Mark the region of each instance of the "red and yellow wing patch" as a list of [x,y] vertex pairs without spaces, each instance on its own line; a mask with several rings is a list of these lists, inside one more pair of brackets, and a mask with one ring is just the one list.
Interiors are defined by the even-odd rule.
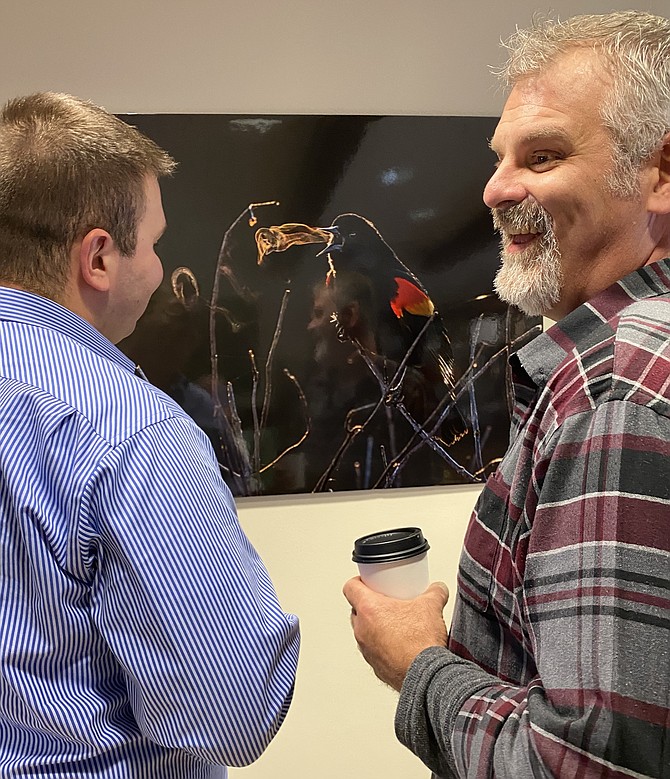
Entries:
[[398,291],[395,297],[390,301],[390,305],[397,318],[402,318],[405,312],[428,317],[434,313],[434,306],[431,300],[424,292],[411,282],[401,277],[395,277],[394,279],[398,287]]

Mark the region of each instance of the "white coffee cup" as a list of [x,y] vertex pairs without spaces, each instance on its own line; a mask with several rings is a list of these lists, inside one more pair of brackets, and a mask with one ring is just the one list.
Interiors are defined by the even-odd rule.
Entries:
[[352,558],[357,564],[362,581],[374,591],[399,599],[412,599],[422,593],[429,586],[429,570],[427,556],[429,545],[418,527],[392,529],[364,536],[355,541]]

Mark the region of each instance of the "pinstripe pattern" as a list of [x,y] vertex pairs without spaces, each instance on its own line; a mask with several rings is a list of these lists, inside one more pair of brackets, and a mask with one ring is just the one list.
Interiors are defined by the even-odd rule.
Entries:
[[565,318],[512,358],[517,396],[511,445],[498,471],[488,482],[471,519],[460,564],[458,595],[448,649],[428,649],[414,662],[402,693],[396,721],[398,736],[439,774],[474,777],[507,776],[523,779],[539,776],[613,777],[670,777],[670,260],[664,260],[632,274]]
[[297,618],[282,612],[265,568],[239,526],[233,503],[204,434],[167,396],[134,375],[134,365],[95,329],[59,305],[23,291],[0,289],[0,776],[182,779],[226,776],[225,765],[245,765],[258,758],[284,719],[292,694],[299,642]]

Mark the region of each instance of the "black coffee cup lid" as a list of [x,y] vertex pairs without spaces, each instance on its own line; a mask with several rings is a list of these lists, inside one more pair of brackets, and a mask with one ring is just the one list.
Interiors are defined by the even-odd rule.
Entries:
[[392,529],[364,536],[355,541],[352,556],[352,560],[357,563],[378,563],[398,561],[415,556],[427,551],[430,547],[420,528],[414,527]]

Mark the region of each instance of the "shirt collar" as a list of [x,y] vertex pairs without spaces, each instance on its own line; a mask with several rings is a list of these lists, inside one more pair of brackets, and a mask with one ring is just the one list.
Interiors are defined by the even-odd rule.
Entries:
[[50,330],[58,332],[119,365],[130,372],[136,372],[136,365],[91,324],[70,310],[49,299],[24,290],[0,286],[0,321],[9,321]]
[[618,281],[586,303],[580,306],[522,348],[511,358],[514,368],[521,367],[538,388],[542,388],[564,359],[574,351],[582,353],[590,346],[600,343],[613,334],[622,311],[635,302],[670,293],[670,259],[664,259],[641,268]]

